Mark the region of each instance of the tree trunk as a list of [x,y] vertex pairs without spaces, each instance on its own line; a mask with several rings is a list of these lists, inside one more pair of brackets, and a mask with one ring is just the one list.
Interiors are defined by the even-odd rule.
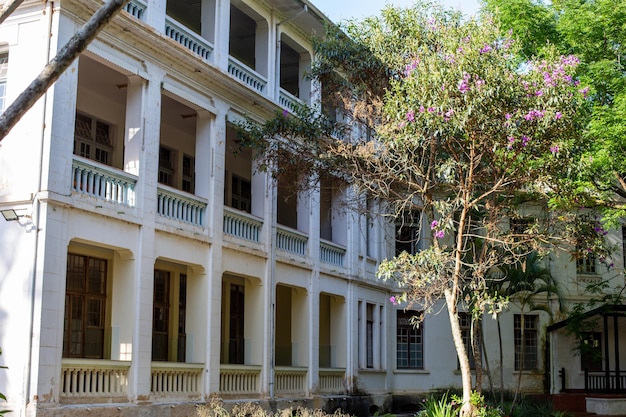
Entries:
[[504,375],[503,368],[503,347],[501,327],[500,320],[500,316],[499,313],[496,320],[497,326],[499,346],[499,361],[500,363],[499,368],[500,390],[500,405],[503,406],[504,404],[504,396],[503,373]]
[[471,371],[467,351],[461,335],[461,331],[458,319],[457,308],[457,299],[452,290],[448,289],[444,291],[449,317],[453,339],[458,357],[461,372],[463,396],[462,400],[463,404],[460,411],[459,417],[469,417],[473,415],[473,407],[470,401],[471,397],[472,389]]
[[476,319],[472,318],[471,325],[471,342],[472,354],[474,359],[475,369],[475,379],[474,390],[479,393],[482,393],[482,381],[483,377],[482,356],[482,352],[480,346],[480,336],[482,332],[482,319]]
[[520,358],[519,363],[518,378],[514,396],[511,406],[511,414],[512,414],[516,404],[518,397],[520,393],[521,387],[522,376],[525,365],[524,363],[525,359],[525,316],[522,309],[522,311],[520,316],[521,320],[520,329],[521,335]]
[[491,372],[490,363],[488,357],[486,345],[483,331],[481,325],[481,347],[482,351],[481,351],[484,356],[484,369],[486,373],[489,385],[489,389],[494,402],[497,400],[494,388],[493,377]]
[[104,27],[124,6],[130,0],[109,0],[95,12],[93,16],[83,25],[57,54],[44,68],[41,72],[4,112],[0,117],[0,142],[22,117],[73,62],[78,55],[82,52]]

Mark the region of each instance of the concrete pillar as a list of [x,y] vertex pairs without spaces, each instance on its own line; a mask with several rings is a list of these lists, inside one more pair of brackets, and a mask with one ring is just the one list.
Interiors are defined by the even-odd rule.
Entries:
[[124,145],[124,171],[135,175],[139,175],[139,166],[142,150],[144,138],[143,125],[143,104],[144,80],[140,77],[136,75],[130,75],[128,79],[126,103],[126,109]]

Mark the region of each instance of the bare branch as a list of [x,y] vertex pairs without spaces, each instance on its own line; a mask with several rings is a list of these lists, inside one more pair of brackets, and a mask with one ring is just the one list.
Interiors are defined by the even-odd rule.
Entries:
[[5,3],[0,11],[0,24],[2,24],[7,18],[9,16],[19,7],[23,1],[24,0],[10,0]]
[[93,16],[82,26],[33,81],[0,116],[0,142],[23,116],[72,63],[79,54],[83,52],[89,44],[112,18],[124,7],[128,0],[110,0],[95,12]]

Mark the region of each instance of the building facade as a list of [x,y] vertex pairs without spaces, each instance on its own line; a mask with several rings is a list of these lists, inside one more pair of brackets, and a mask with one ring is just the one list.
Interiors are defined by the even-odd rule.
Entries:
[[[418,224],[397,231],[393,223],[347,210],[343,202],[354,198],[352,188],[337,182],[322,183],[317,189],[293,195],[256,166],[251,151],[240,148],[233,124],[247,117],[262,121],[301,102],[315,106],[322,101],[322,88],[304,77],[314,57],[309,35],[322,32],[326,18],[310,3],[297,0],[200,0],[196,1],[132,0],[0,143],[0,207],[8,218],[0,221],[0,365],[0,389],[17,416],[82,415],[87,409],[100,415],[134,415],[144,411],[156,415],[192,415],[194,406],[213,395],[228,400],[363,410],[392,409],[394,396],[413,395],[460,384],[460,375],[446,315],[429,315],[418,329],[409,324],[410,313],[388,301],[397,289],[375,277],[377,263],[401,249],[419,250],[419,244],[402,242]],[[0,91],[3,103],[11,102],[102,3],[94,0],[64,0],[60,2],[26,1],[0,28]],[[541,392],[545,385],[545,329],[550,317],[536,312],[526,318],[526,332],[519,332],[519,312],[514,307],[501,318],[505,345],[503,364],[498,363],[494,320],[485,322],[486,349],[493,370],[504,367],[506,388],[513,387],[522,371],[526,390]],[[577,282],[576,264],[556,256],[555,269],[565,282]],[[623,259],[616,259],[614,271],[623,271]],[[523,364],[515,352],[526,348]],[[468,317],[460,317],[468,335]]]

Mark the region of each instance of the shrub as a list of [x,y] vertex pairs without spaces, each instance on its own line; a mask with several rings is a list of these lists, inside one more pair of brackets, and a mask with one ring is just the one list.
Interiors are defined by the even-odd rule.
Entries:
[[311,409],[300,407],[295,409],[291,408],[282,409],[274,413],[270,410],[264,409],[261,405],[249,402],[243,403],[238,403],[233,406],[230,411],[225,408],[222,400],[218,397],[212,396],[207,404],[198,406],[197,413],[197,417],[325,417],[329,416],[336,417],[350,417],[350,414],[345,414],[338,410],[331,415],[320,409]]

